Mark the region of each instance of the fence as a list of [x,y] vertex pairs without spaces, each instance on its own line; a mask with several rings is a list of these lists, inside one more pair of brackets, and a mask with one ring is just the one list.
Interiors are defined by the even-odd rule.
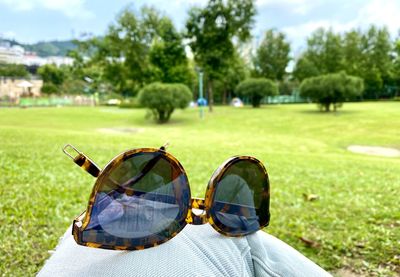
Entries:
[[94,106],[98,101],[92,96],[66,96],[64,97],[37,97],[13,99],[8,98],[0,99],[0,107],[40,107],[63,106]]
[[301,97],[296,93],[292,94],[294,95],[285,95],[271,96],[264,98],[262,102],[265,104],[275,104],[294,103],[305,103],[310,102],[306,99]]
[[[280,104],[299,103],[310,103],[309,99],[307,99],[300,97],[299,92],[295,91],[294,91],[292,95],[281,95],[264,97],[261,102],[263,104]],[[243,101],[246,104],[251,104],[249,98],[245,97],[244,96]]]

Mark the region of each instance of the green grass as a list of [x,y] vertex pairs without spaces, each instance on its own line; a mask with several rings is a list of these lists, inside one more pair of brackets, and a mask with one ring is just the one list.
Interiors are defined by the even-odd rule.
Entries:
[[[264,107],[259,109],[218,107],[202,121],[198,117],[198,111],[191,109],[174,112],[171,123],[160,126],[144,118],[145,111],[113,108],[64,108],[0,109],[0,275],[32,275],[38,271],[74,217],[85,209],[94,180],[70,161],[60,150],[65,143],[72,143],[102,166],[123,150],[139,147],[158,147],[168,141],[172,144],[167,150],[179,159],[187,171],[194,196],[203,196],[208,180],[216,168],[231,155],[246,154],[258,157],[267,167],[271,182],[271,224],[265,231],[285,241],[328,270],[347,267],[354,271],[390,275],[400,274],[400,222],[399,200],[400,182],[400,158],[387,158],[348,153],[345,148],[351,144],[391,146],[400,149],[400,103],[385,103],[345,104],[343,110],[336,114],[319,113],[314,105],[280,105]],[[139,129],[136,134],[114,134],[100,133],[98,128],[129,127]],[[319,199],[313,202],[304,200],[303,193],[319,195]],[[313,247],[307,246],[300,236],[316,242]]]

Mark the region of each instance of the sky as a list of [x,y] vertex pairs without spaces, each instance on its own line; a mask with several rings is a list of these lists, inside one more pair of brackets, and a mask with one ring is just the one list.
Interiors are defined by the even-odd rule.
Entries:
[[[30,43],[49,40],[78,38],[83,33],[90,33],[96,35],[104,34],[109,24],[113,22],[118,14],[124,7],[131,6],[138,9],[144,4],[153,6],[172,18],[179,30],[183,29],[188,10],[193,6],[204,6],[207,0],[138,0],[134,1],[116,0],[111,1],[107,0],[0,0],[0,37],[12,38],[25,43]],[[286,33],[294,52],[300,51],[305,45],[306,39],[313,31],[319,27],[331,28],[336,31],[341,32],[355,28],[366,29],[371,23],[380,26],[386,25],[393,37],[397,36],[400,26],[400,0],[256,0],[257,12],[253,33],[255,40],[260,40],[267,29],[275,28]]]

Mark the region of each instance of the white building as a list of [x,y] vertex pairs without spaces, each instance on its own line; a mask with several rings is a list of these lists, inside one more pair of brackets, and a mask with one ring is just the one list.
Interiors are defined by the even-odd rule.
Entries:
[[15,45],[11,47],[9,43],[2,43],[4,44],[0,44],[0,63],[20,64],[23,62],[24,54],[25,52],[23,47]]
[[16,45],[12,46],[7,42],[5,43],[0,43],[0,63],[15,64],[21,64],[29,66],[35,65],[40,66],[47,64],[54,64],[57,66],[65,65],[69,65],[69,66],[73,65],[73,59],[69,57],[56,56],[44,57],[40,57],[35,54],[37,53],[29,52],[25,52],[24,48]]
[[21,96],[30,96],[37,97],[41,95],[41,89],[43,85],[43,81],[38,79],[34,79],[28,80],[22,79],[10,78],[0,77],[0,98],[7,97],[13,101],[17,101]]

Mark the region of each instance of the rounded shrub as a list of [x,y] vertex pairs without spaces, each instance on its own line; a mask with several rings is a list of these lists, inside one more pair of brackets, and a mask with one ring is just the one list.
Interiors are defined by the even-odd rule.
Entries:
[[57,93],[59,89],[58,88],[57,86],[52,83],[44,83],[41,89],[41,92],[45,94],[53,94]]
[[248,97],[250,100],[253,107],[259,107],[262,99],[267,96],[273,96],[278,94],[278,86],[271,80],[264,78],[250,78],[243,81],[236,87],[236,92],[239,96],[244,97]]
[[361,95],[364,90],[364,86],[363,79],[353,76],[347,75],[343,72],[338,73],[333,73],[305,79],[300,86],[300,95],[305,98],[308,98],[319,104],[321,108],[327,112],[329,112],[332,104],[335,112],[338,107],[341,107],[343,102]]
[[192,93],[186,85],[180,84],[151,83],[142,88],[140,92],[138,97],[140,105],[149,109],[150,109],[156,121],[160,123],[164,123],[168,121],[171,115],[175,109],[179,108],[183,109],[187,107],[192,99]]

